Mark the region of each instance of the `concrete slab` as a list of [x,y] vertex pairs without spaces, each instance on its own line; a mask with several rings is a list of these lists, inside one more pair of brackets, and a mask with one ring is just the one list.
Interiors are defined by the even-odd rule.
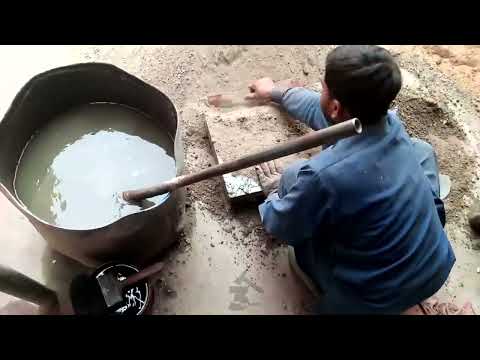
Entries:
[[[252,107],[239,107],[230,111],[212,110],[205,115],[205,120],[214,155],[218,163],[235,160],[248,154],[259,152],[304,134],[312,130],[292,119],[283,111],[272,105]],[[237,203],[248,201],[260,201],[264,197],[254,168],[250,167],[230,174],[224,175],[223,179],[227,195],[230,201]],[[294,161],[304,158],[309,158],[312,154],[316,153],[321,149],[316,149],[288,156],[277,160],[280,165],[285,167]]]

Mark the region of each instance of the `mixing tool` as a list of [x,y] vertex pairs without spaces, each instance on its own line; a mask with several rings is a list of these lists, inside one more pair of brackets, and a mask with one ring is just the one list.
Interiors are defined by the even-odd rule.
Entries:
[[197,173],[179,176],[155,186],[145,188],[136,190],[125,191],[122,195],[124,200],[129,201],[141,201],[145,199],[166,193],[185,186],[218,176],[250,167],[258,164],[276,159],[322,145],[330,143],[342,138],[360,134],[363,130],[360,121],[356,118],[350,120],[331,126],[327,128],[309,133],[298,138],[257,153],[251,154],[232,161],[222,163],[203,170]]

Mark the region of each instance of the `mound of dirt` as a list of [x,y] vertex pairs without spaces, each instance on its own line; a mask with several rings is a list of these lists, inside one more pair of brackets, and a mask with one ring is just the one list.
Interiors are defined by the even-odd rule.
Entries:
[[409,93],[401,93],[395,101],[400,116],[403,121],[410,136],[419,138],[432,144],[436,152],[441,173],[449,175],[452,181],[452,186],[450,194],[445,202],[448,220],[456,223],[465,221],[464,211],[466,206],[465,197],[471,193],[474,182],[474,174],[475,160],[468,148],[464,145],[465,133],[456,121],[453,115],[441,104],[433,100]]
[[478,85],[480,82],[480,46],[476,45],[436,45],[432,46],[423,46],[430,57],[440,69],[443,72],[453,77],[461,89],[471,92],[473,95],[480,96],[480,91]]
[[395,106],[398,106],[400,116],[405,123],[408,132],[411,136],[420,138],[428,141],[428,135],[434,133],[436,136],[445,137],[453,136],[461,140],[465,140],[465,133],[456,123],[452,114],[447,111],[444,106],[433,100],[416,95],[404,94],[399,95],[395,102]]

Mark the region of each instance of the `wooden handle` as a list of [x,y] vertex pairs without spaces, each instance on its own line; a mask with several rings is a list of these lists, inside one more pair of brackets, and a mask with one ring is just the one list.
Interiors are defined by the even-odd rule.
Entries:
[[360,121],[356,118],[334,125],[324,129],[309,133],[298,138],[273,147],[262,152],[251,154],[233,161],[225,162],[211,167],[194,174],[185,175],[179,176],[155,186],[145,188],[136,190],[124,191],[123,198],[127,201],[139,201],[169,192],[179,188],[185,186],[217,176],[236,171],[299,152],[309,149],[343,138],[362,133],[362,127]]
[[30,278],[10,268],[0,265],[0,291],[35,304],[42,306],[51,305],[57,302],[58,299],[56,293],[45,286]]
[[126,287],[136,283],[144,279],[161,271],[164,266],[164,262],[158,262],[151,265],[137,273],[133,275],[128,277],[123,283],[122,281],[122,287]]

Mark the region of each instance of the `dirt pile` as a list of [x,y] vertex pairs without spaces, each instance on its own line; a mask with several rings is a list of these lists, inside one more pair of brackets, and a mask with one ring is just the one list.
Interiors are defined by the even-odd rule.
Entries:
[[[477,97],[480,96],[480,46],[478,45],[435,45],[433,46],[424,46],[428,56],[439,68],[443,72],[453,77],[457,82],[461,89],[470,92]],[[480,102],[477,98],[476,106],[478,111],[480,106]]]
[[401,92],[395,102],[400,116],[403,121],[410,136],[419,138],[432,144],[436,152],[441,173],[449,175],[452,181],[451,193],[445,201],[448,220],[458,223],[465,222],[464,211],[466,207],[465,197],[470,195],[475,179],[474,169],[475,165],[475,160],[471,152],[464,144],[466,135],[455,119],[453,113],[447,110],[446,106],[429,97],[422,97],[412,92]]

